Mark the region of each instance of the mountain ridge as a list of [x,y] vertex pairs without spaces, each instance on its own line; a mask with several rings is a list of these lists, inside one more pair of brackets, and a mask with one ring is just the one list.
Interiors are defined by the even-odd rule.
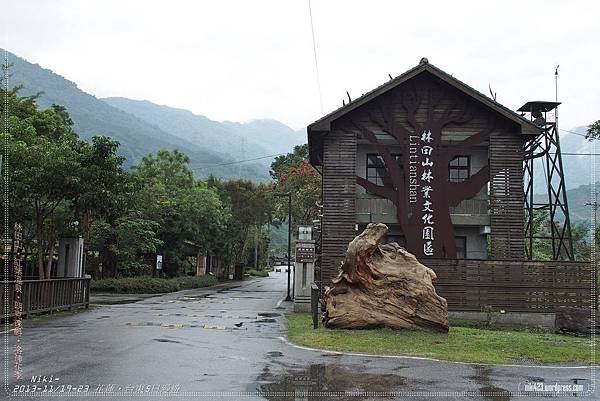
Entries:
[[[214,175],[220,178],[244,178],[262,181],[270,180],[268,172],[269,160],[243,163],[243,168],[232,163],[241,160],[240,153],[232,152],[234,143],[227,146],[207,146],[206,142],[184,137],[181,133],[174,133],[163,129],[154,121],[148,121],[111,105],[107,102],[80,89],[76,83],[37,64],[34,64],[7,51],[8,61],[10,66],[10,87],[20,86],[20,94],[26,96],[38,95],[37,102],[41,109],[47,108],[54,104],[60,104],[66,108],[74,122],[74,129],[82,138],[87,140],[96,135],[107,135],[120,142],[119,154],[126,157],[125,167],[138,163],[143,156],[161,149],[177,149],[187,154],[191,160],[190,167],[195,168],[195,173],[200,177]],[[222,124],[180,108],[181,113],[189,113],[196,119],[203,119],[217,126]],[[277,153],[287,153],[293,149],[291,142],[288,147],[282,145]],[[230,130],[238,123],[231,122],[223,125],[223,129]],[[260,147],[255,142],[251,144],[253,151],[260,152]],[[286,126],[288,130],[281,129],[280,135],[294,130]],[[208,169],[211,165],[216,167]]]
[[[258,119],[243,123],[228,121],[219,122],[187,110],[159,104],[146,100],[137,100],[121,97],[110,97],[101,99],[110,105],[155,125],[164,131],[193,143],[217,149],[229,148],[236,158],[240,160],[290,152],[294,146],[305,142],[304,134],[291,128],[277,120],[269,119]],[[270,164],[271,160],[264,159],[266,163]]]
[[[37,64],[33,64],[9,52],[9,62],[13,64],[11,83],[24,85],[21,94],[30,95],[43,92],[38,101],[41,108],[49,107],[53,103],[64,105],[75,123],[75,129],[85,140],[95,135],[107,135],[121,141],[120,153],[127,158],[126,166],[138,163],[144,155],[162,149],[179,149],[190,156],[190,165],[199,177],[214,175],[220,178],[246,178],[263,181],[269,180],[268,168],[273,158],[266,158],[252,162],[236,163],[243,160],[291,152],[294,145],[307,142],[304,129],[295,130],[274,119],[257,119],[246,122],[216,121],[186,109],[157,104],[147,100],[137,100],[120,97],[98,98],[79,89],[76,83]],[[566,185],[567,190],[591,184],[590,163],[595,144],[584,139],[586,127],[580,126],[569,130],[560,130],[560,136]],[[545,193],[545,178],[541,168],[536,168],[534,181],[536,194]]]

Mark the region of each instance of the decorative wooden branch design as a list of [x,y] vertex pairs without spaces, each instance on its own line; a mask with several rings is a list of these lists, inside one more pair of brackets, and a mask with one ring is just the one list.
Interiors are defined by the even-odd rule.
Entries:
[[[464,182],[449,182],[448,167],[451,160],[488,139],[490,134],[496,127],[496,120],[488,121],[487,127],[479,133],[470,136],[455,145],[441,144],[442,130],[450,124],[464,124],[473,120],[473,109],[467,101],[458,99],[447,99],[444,91],[434,86],[418,87],[414,85],[402,90],[383,95],[359,115],[349,122],[349,129],[359,132],[361,136],[374,146],[384,162],[389,174],[389,183],[383,186],[374,184],[361,177],[356,176],[356,182],[369,192],[392,201],[396,207],[398,221],[405,237],[407,248],[419,257],[427,256],[456,258],[456,246],[449,208],[458,205],[461,201],[475,196],[489,180],[489,166],[484,167]],[[426,147],[428,153],[419,161],[430,167],[429,176],[417,177],[417,181],[430,180],[424,183],[431,188],[427,193],[417,191],[410,203],[408,193],[414,186],[410,174],[411,168],[416,171],[415,160],[411,161],[409,148],[416,142]],[[421,213],[427,210],[431,205],[435,206],[435,235],[431,232],[431,243],[432,253],[428,254],[423,247],[424,226],[421,219],[425,222],[432,220]],[[377,137],[378,132],[387,133],[403,150],[402,169],[397,163],[388,145],[381,142]],[[405,121],[398,121],[396,111],[400,107],[406,114]],[[421,210],[423,203],[428,206]]]

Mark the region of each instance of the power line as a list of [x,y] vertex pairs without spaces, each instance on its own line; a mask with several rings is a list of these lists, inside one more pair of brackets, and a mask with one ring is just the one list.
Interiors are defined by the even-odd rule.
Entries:
[[313,51],[314,55],[315,67],[317,79],[317,83],[319,96],[320,106],[321,113],[323,113],[324,108],[323,107],[322,93],[320,80],[320,76],[317,57],[316,43],[314,27],[313,19],[312,15],[311,0],[308,0],[308,5],[310,21],[312,37]]
[[210,168],[230,165],[247,162],[259,160],[274,157],[286,155],[286,153],[282,153],[278,154],[275,154],[258,157],[249,159],[242,160],[238,160],[230,162],[217,164],[190,168],[192,170],[201,170]]
[[561,131],[566,132],[577,135],[584,137],[587,137],[586,134],[583,134],[573,131],[560,128],[557,130]]
[[[239,160],[234,161],[230,162],[211,165],[196,167],[190,169],[192,170],[202,170],[211,168],[231,165],[264,159],[274,157],[286,155],[286,153],[267,155],[249,159]],[[561,155],[568,156],[600,156],[600,153],[587,153],[565,152],[561,152]],[[584,137],[587,135],[573,131],[559,128],[560,131],[563,131]]]
[[[281,153],[279,154],[275,154],[269,155],[248,159],[242,160],[238,160],[230,162],[217,164],[190,168],[192,170],[200,170],[212,168],[216,167],[232,165],[242,163],[264,159],[274,157],[283,156],[287,153]],[[565,152],[561,152],[561,155],[574,156],[600,156],[600,153],[583,153]],[[555,154],[554,152],[551,154]]]
[[[560,152],[561,156],[565,155],[568,156],[599,156],[600,154],[598,153],[585,153],[567,152]],[[550,152],[548,154],[556,155],[556,152]]]

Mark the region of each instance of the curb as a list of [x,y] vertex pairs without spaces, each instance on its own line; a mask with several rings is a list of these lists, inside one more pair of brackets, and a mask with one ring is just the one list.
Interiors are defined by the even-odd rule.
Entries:
[[443,360],[427,357],[423,357],[403,355],[396,355],[374,354],[355,352],[350,352],[336,351],[324,349],[301,346],[293,343],[284,337],[280,336],[279,339],[286,344],[295,348],[322,353],[326,353],[334,355],[353,356],[376,358],[399,359],[418,360],[466,365],[477,366],[488,366],[507,367],[530,368],[555,369],[590,369],[600,366],[598,365],[570,366],[537,365],[502,364],[482,363],[451,361]]

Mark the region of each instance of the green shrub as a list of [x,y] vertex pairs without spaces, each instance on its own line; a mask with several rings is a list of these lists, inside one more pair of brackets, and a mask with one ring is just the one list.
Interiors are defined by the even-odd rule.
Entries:
[[249,270],[245,272],[251,276],[256,277],[267,277],[269,276],[269,272],[264,270],[260,270],[260,271],[251,269],[253,270]]
[[124,277],[137,277],[142,276],[146,274],[151,274],[153,266],[134,260],[135,261],[123,261],[119,263],[119,274]]
[[91,290],[97,292],[126,293],[134,294],[135,293],[161,293],[172,292],[187,289],[200,288],[215,285],[218,281],[214,276],[206,275],[207,276],[193,277],[159,278],[155,278],[147,276],[122,278],[113,278],[97,280],[92,280],[90,286]]

